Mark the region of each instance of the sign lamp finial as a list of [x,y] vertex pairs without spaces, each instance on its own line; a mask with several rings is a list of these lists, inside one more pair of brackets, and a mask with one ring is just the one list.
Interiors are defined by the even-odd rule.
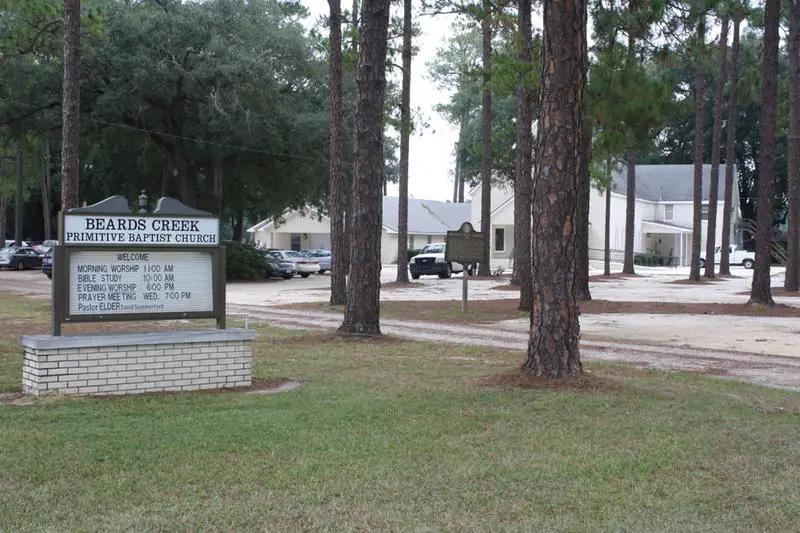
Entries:
[[147,195],[144,189],[142,189],[141,192],[140,196],[138,198],[138,202],[139,210],[140,214],[144,214],[146,213],[147,203]]

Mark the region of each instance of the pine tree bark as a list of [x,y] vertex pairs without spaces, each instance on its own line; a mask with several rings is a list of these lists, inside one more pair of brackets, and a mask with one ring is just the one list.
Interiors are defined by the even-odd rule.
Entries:
[[[695,99],[695,135],[693,213],[693,224],[690,271],[689,280],[700,281],[700,269],[702,230],[702,221],[701,217],[702,207],[702,183],[703,161],[704,94],[705,74],[702,60],[698,59],[695,63],[697,71],[696,76]],[[705,15],[702,14],[698,23],[697,30],[698,46],[701,54],[704,48],[705,34]]]
[[16,142],[16,164],[17,176],[16,187],[15,210],[15,246],[21,246],[23,239],[23,228],[24,176],[24,150],[22,141]]
[[382,186],[384,181],[383,112],[386,84],[386,64],[390,0],[364,0],[361,12],[360,39],[356,77],[356,135],[352,241],[359,243],[351,251],[351,264],[344,320],[339,331],[345,334],[375,336],[380,335],[379,314],[380,282],[380,251],[382,223]]
[[731,50],[731,80],[728,101],[728,119],[726,125],[726,157],[724,203],[720,266],[719,271],[720,275],[730,275],[731,220],[734,209],[733,201],[734,176],[736,171],[735,152],[738,109],[738,92],[740,61],[740,34],[741,14],[733,13],[733,34]]
[[234,213],[234,219],[232,240],[236,242],[242,242],[244,235],[244,214],[243,209],[239,208]]
[[629,149],[626,153],[626,198],[625,246],[624,252],[623,273],[632,275],[635,274],[634,267],[635,235],[635,216],[636,194],[636,150]]
[[483,17],[481,21],[482,37],[483,98],[482,105],[482,156],[481,179],[482,188],[481,195],[481,231],[484,235],[484,250],[483,259],[479,267],[479,276],[489,276],[491,272],[491,215],[491,182],[492,160],[492,92],[491,88],[492,50],[492,34],[491,1],[483,0]]
[[575,291],[576,207],[581,180],[579,176],[585,71],[587,0],[544,0],[544,58],[542,70],[536,177],[534,184],[533,198],[535,218],[534,230],[534,308],[531,314],[530,336],[527,357],[521,368],[535,377],[558,378],[582,373],[578,342],[579,338],[579,309]]
[[727,79],[727,42],[729,26],[729,17],[726,13],[722,18],[722,23],[720,32],[719,55],[719,68],[715,90],[715,103],[713,129],[711,173],[710,178],[706,252],[705,277],[715,278],[715,266],[714,262],[716,242],[717,214],[717,209],[719,189],[719,178],[721,151],[722,123],[724,106],[724,89]]
[[532,311],[531,246],[531,231],[532,155],[532,94],[528,73],[532,65],[532,23],[531,16],[532,4],[531,0],[518,0],[518,23],[520,36],[522,41],[519,53],[519,69],[516,82],[516,170],[514,184],[514,249],[513,280],[520,285],[520,293],[519,310]]
[[330,142],[329,205],[332,265],[331,270],[331,293],[329,303],[333,306],[346,304],[346,266],[348,259],[344,244],[344,218],[342,198],[342,33],[341,0],[328,0],[330,11],[329,24],[331,55],[331,117]]
[[217,202],[216,210],[217,209],[218,216],[222,217],[224,210],[224,165],[222,155],[219,150],[214,150],[213,161],[213,175],[214,195]]
[[762,102],[760,123],[761,147],[759,170],[759,184],[756,226],[755,264],[750,298],[748,304],[774,305],[771,293],[770,276],[774,190],[774,167],[776,136],[777,105],[779,76],[778,59],[780,15],[780,0],[766,0],[764,11],[764,61]]
[[4,199],[0,199],[0,247],[5,247],[6,233],[6,204]]
[[45,240],[52,240],[52,208],[51,201],[52,185],[51,166],[52,162],[51,158],[50,143],[49,139],[45,139],[45,170],[42,190],[44,233]]
[[64,23],[62,105],[61,206],[63,211],[79,206],[79,134],[80,90],[80,16],[81,4],[80,0],[64,0]]
[[[630,129],[627,134],[627,141],[628,147],[625,156],[627,174],[626,179],[626,207],[625,240],[623,266],[623,273],[631,275],[635,274],[634,266],[635,240],[636,176],[636,165],[635,134]],[[628,28],[627,60],[631,65],[636,61],[635,46],[635,39],[632,29]],[[632,1],[629,5],[631,16],[635,15],[636,4]]]
[[611,232],[610,228],[611,216],[611,186],[609,183],[609,186],[605,192],[605,226],[604,259],[604,276],[611,276],[610,261],[610,236]]
[[408,260],[407,256],[408,242],[408,192],[411,119],[410,99],[411,95],[411,70],[412,48],[412,0],[404,0],[402,64],[401,114],[400,141],[398,220],[398,238],[397,281],[403,283],[409,283]]
[[577,266],[575,283],[578,301],[588,301],[592,300],[589,284],[589,219],[591,184],[589,170],[591,151],[592,131],[588,121],[585,121],[584,128],[582,133],[580,155],[578,199],[575,222],[576,226],[576,258]]
[[787,0],[789,15],[788,61],[789,65],[789,123],[787,164],[788,194],[788,221],[787,244],[788,259],[785,274],[784,287],[787,292],[798,292],[800,288],[800,0]]

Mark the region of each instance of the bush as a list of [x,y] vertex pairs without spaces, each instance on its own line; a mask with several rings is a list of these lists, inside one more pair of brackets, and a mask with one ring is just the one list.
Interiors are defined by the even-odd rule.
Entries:
[[421,253],[423,249],[408,249],[407,252],[407,262],[410,262],[411,258]]
[[634,264],[644,266],[663,266],[668,264],[669,260],[667,257],[658,254],[650,253],[639,253],[634,255]]
[[226,247],[226,280],[254,280],[262,278],[267,268],[267,262],[263,251],[258,249],[252,245],[231,241],[226,241],[222,244]]

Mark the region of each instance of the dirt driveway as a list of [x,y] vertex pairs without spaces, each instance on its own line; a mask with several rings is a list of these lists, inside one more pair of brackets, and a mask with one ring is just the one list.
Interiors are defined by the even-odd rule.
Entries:
[[[800,390],[800,345],[797,341],[800,330],[800,319],[780,317],[750,317],[695,314],[653,314],[646,312],[647,308],[665,302],[744,304],[748,297],[742,294],[749,289],[751,271],[737,269],[735,278],[697,285],[680,284],[689,274],[678,269],[640,269],[640,277],[593,282],[590,287],[594,298],[622,302],[643,302],[640,313],[589,314],[582,316],[582,344],[586,358],[611,360],[673,370],[688,370],[727,376],[757,383]],[[306,302],[324,302],[328,300],[329,277],[316,275],[306,279],[279,280],[256,283],[229,283],[227,290],[229,312],[247,314],[254,318],[294,327],[303,325],[334,327],[341,319],[335,314],[299,310],[291,311],[274,309],[277,305]],[[465,342],[490,346],[523,348],[528,324],[525,318],[466,328],[455,325],[430,324],[424,329],[420,324],[399,320],[383,320],[385,332],[425,341]],[[461,294],[461,279],[444,280],[424,278],[410,288],[387,288],[381,292],[382,299],[395,301],[458,300]],[[50,298],[51,282],[39,272],[0,272],[0,291],[11,291],[39,298]],[[507,279],[470,281],[470,299],[517,299],[517,292],[495,289],[508,283]],[[382,271],[382,283],[387,284],[394,280],[396,273],[390,266]],[[780,297],[775,301],[800,308],[800,297]],[[782,269],[773,271],[774,287],[782,284]]]

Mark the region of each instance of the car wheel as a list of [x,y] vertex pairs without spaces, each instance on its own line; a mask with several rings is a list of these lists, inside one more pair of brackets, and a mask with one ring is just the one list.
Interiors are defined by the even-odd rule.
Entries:
[[326,270],[322,269],[320,271],[319,269],[319,274],[325,274]]
[[747,269],[753,269],[754,267],[754,261],[751,259],[744,259],[742,263],[742,266]]
[[288,274],[286,275],[282,275],[283,279],[288,280],[292,278],[293,276],[292,274]]
[[302,273],[300,274],[303,279],[304,277],[304,279],[309,277],[310,275],[310,273]]
[[47,279],[52,279],[52,273],[48,273],[45,275],[49,278]]
[[449,279],[452,275],[452,267],[450,263],[446,263],[446,269],[444,273],[439,275],[440,279]]
[[19,271],[21,271],[25,269],[25,265],[23,261],[19,261],[16,265],[16,269]]
[[416,280],[420,278],[420,275],[418,274],[411,274],[412,279]]
[[699,261],[699,267],[704,269],[706,261],[704,259],[700,258]]

